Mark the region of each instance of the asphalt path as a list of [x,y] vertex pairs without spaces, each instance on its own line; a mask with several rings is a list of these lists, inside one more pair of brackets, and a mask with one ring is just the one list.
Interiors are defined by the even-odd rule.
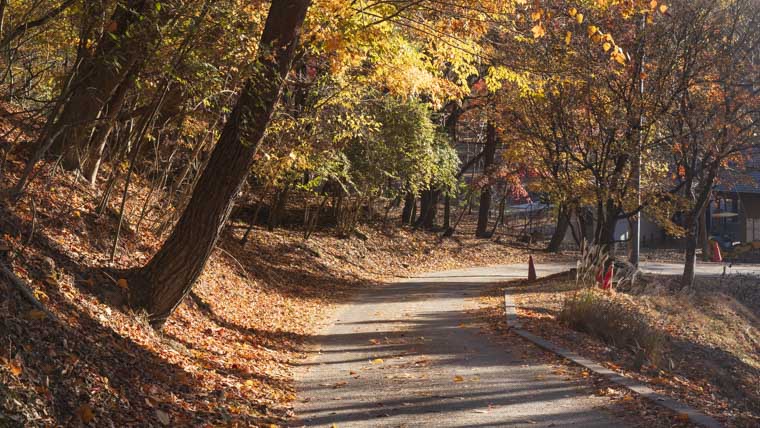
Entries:
[[[524,265],[506,265],[426,274],[367,290],[337,311],[332,321],[316,339],[311,356],[296,370],[297,388],[296,418],[290,426],[385,427],[485,427],[508,426],[545,427],[558,426],[601,427],[623,427],[629,424],[602,408],[609,400],[594,395],[582,384],[555,374],[552,366],[524,359],[516,346],[500,342],[484,332],[473,314],[482,291],[489,283],[525,278],[528,268]],[[646,272],[676,275],[682,273],[683,265],[664,263],[645,263],[641,269]],[[567,270],[571,265],[558,263],[537,265],[539,277]],[[727,273],[759,274],[760,266],[726,266]],[[721,275],[724,266],[707,264],[698,266],[698,275]]]

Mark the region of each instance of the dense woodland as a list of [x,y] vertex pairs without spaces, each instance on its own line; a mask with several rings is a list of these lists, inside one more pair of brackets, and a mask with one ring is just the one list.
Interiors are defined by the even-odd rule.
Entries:
[[[467,234],[488,241],[503,218],[504,206],[532,200],[550,204],[557,228],[546,244],[549,252],[558,252],[566,235],[571,234],[580,248],[593,248],[605,262],[615,243],[615,224],[645,214],[685,243],[684,271],[679,287],[693,287],[697,252],[708,253],[706,237],[700,236],[710,195],[728,170],[740,170],[760,141],[760,0],[559,0],[555,1],[313,0],[0,0],[0,187],[4,206],[36,207],[30,187],[50,184],[51,177],[66,176],[87,189],[95,207],[89,216],[115,218],[115,228],[109,230],[100,266],[121,288],[128,288],[128,305],[159,330],[192,290],[233,218],[245,244],[264,229],[295,228],[305,242],[318,230],[339,237],[362,235],[360,224],[400,225],[443,242]],[[161,243],[143,264],[127,268],[112,261],[124,253],[123,240],[149,233]],[[467,159],[456,149],[464,139],[479,149]],[[15,235],[6,229],[6,241],[25,245],[27,231]],[[459,227],[464,214],[476,214],[474,230]],[[637,263],[639,255],[618,251],[616,257]],[[73,209],[62,211],[67,219],[85,215]]]

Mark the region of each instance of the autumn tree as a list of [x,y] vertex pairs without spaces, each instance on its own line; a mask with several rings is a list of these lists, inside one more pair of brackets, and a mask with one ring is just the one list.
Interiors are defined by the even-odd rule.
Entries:
[[245,84],[215,148],[196,186],[191,199],[170,236],[148,264],[130,275],[130,297],[133,305],[146,311],[152,324],[161,327],[166,319],[190,290],[201,273],[217,241],[230,212],[235,198],[250,171],[257,150],[279,98],[284,80],[289,72],[305,16],[310,4],[309,0],[274,0],[271,5],[255,59],[255,71]]
[[670,34],[684,33],[681,49],[686,51],[678,65],[678,72],[674,79],[684,87],[675,106],[664,119],[663,128],[667,130],[667,143],[672,155],[673,175],[682,196],[683,227],[686,241],[685,264],[681,284],[683,288],[693,286],[700,224],[704,224],[704,217],[714,187],[730,164],[741,166],[753,148],[760,146],[757,135],[760,128],[758,109],[760,105],[760,82],[757,59],[760,55],[760,39],[756,30],[760,22],[760,3],[750,0],[736,0],[719,4],[712,2],[679,2],[673,5],[672,12],[674,20]]
[[[167,4],[152,0],[128,0],[124,2],[118,1],[104,31],[100,35],[93,52],[86,48],[79,49],[78,57],[60,97],[60,109],[51,114],[43,137],[50,142],[41,139],[39,150],[44,152],[48,145],[51,154],[63,157],[62,165],[67,169],[79,168],[83,164],[88,145],[99,146],[101,141],[91,141],[91,134],[102,139],[107,138],[108,132],[93,132],[98,119],[120,109],[123,101],[142,68],[151,55],[160,36],[161,28],[169,16]],[[92,31],[85,30],[82,34],[86,37],[93,37]]]

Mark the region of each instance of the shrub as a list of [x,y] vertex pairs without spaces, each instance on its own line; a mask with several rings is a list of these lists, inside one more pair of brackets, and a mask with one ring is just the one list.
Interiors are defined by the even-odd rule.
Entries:
[[634,309],[627,307],[613,297],[591,289],[586,289],[576,293],[564,301],[562,309],[559,315],[559,321],[575,330],[587,333],[602,340],[606,343],[619,348],[627,349],[634,353],[636,369],[640,368],[646,360],[655,366],[660,364],[664,343],[664,338],[662,334],[650,325],[646,318],[640,313]]

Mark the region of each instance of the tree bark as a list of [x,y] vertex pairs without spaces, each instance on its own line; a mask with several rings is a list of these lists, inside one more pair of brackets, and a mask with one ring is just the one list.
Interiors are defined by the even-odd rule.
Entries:
[[284,80],[290,70],[301,27],[311,0],[272,0],[256,59],[256,72],[246,83],[204,171],[198,181],[190,201],[170,236],[146,266],[129,274],[131,304],[136,308],[146,310],[151,325],[160,329],[168,317],[190,291],[203,270],[216,244],[233,205],[235,196],[240,192],[253,163],[255,154],[281,95]]
[[570,213],[566,204],[560,204],[557,220],[557,226],[549,243],[546,251],[555,253],[558,252],[563,242],[570,224]]
[[686,190],[687,194],[693,202],[692,208],[686,215],[685,227],[687,231],[686,252],[684,271],[681,281],[682,288],[687,288],[693,286],[695,277],[696,253],[700,217],[704,222],[704,216],[718,171],[720,164],[717,160],[704,167],[707,173],[699,183],[699,192],[695,193],[692,186],[694,176],[688,176]]
[[[476,237],[481,238],[487,238],[488,234],[487,230],[491,204],[492,194],[491,185],[486,182],[481,190]],[[484,173],[488,175],[493,166],[495,157],[496,145],[496,134],[494,125],[489,123],[487,127],[487,134],[486,143],[484,149]]]
[[444,199],[444,204],[443,225],[443,229],[446,231],[451,228],[451,195],[447,192]]
[[694,283],[695,277],[696,256],[697,240],[697,234],[694,226],[687,231],[686,238],[685,265],[681,280],[681,284],[683,288],[689,287]]
[[441,191],[438,190],[425,190],[422,194],[420,205],[420,215],[415,224],[415,228],[421,228],[424,230],[432,230],[435,226],[435,220],[437,216],[437,209]]
[[411,224],[413,218],[413,214],[414,208],[416,201],[414,194],[410,192],[405,195],[404,206],[402,212],[401,218],[402,224],[407,225]]

